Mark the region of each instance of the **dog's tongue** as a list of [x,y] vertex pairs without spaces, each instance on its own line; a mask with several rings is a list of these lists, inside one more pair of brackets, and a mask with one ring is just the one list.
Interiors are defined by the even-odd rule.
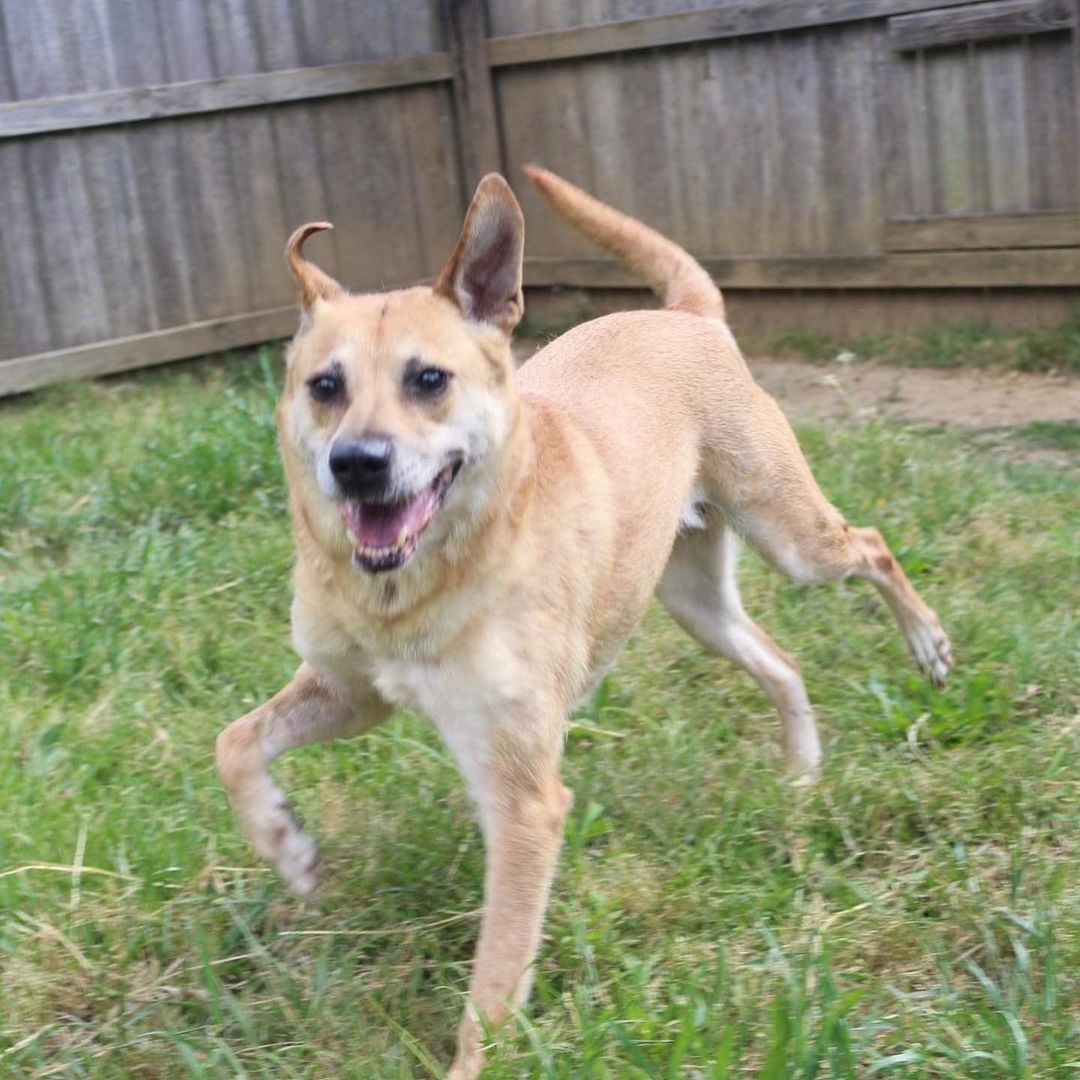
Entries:
[[373,548],[392,548],[409,536],[417,534],[424,525],[431,508],[432,492],[426,491],[411,500],[393,504],[381,504],[350,502],[342,504],[341,513],[347,527],[355,537],[358,546]]

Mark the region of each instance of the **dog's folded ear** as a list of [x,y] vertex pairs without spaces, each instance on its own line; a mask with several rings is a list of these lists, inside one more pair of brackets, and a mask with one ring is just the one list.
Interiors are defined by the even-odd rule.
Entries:
[[314,233],[332,229],[333,225],[328,222],[315,222],[303,225],[292,234],[286,245],[286,259],[297,281],[299,300],[302,309],[306,314],[319,299],[329,301],[343,295],[345,291],[340,284],[319,268],[304,258],[302,252],[303,243]]
[[520,320],[524,310],[522,290],[522,265],[524,242],[524,220],[518,201],[504,178],[491,172],[481,180],[468,210],[457,245],[435,283],[434,292],[455,304],[466,318],[496,326],[508,334]]

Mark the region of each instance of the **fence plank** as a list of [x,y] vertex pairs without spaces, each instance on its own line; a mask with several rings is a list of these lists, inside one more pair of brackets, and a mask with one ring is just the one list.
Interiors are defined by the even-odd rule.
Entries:
[[[819,36],[814,33],[803,32],[779,38],[775,67],[782,131],[783,167],[780,197],[789,203],[789,225],[782,244],[771,242],[766,250],[781,251],[795,255],[827,250],[827,199],[824,186],[824,150],[821,135],[823,117],[820,89],[820,67],[817,54]],[[764,209],[767,222],[772,207]]]
[[866,22],[829,28],[819,35],[818,54],[822,92],[820,116],[823,146],[823,194],[827,250],[855,253],[879,251],[883,215],[876,112],[877,43],[882,36],[880,27]]
[[968,55],[965,47],[955,47],[927,56],[927,116],[930,136],[929,156],[933,186],[933,205],[935,212],[943,214],[974,213],[978,208],[975,198],[975,181],[976,165],[973,159],[972,126],[970,108]]
[[1035,209],[1058,209],[1080,205],[1080,127],[1077,116],[1077,83],[1080,70],[1067,37],[1063,34],[1035,36],[1024,43],[1027,82],[1025,126],[1030,177],[1031,207]]
[[977,53],[981,75],[984,107],[987,125],[989,204],[983,209],[1002,212],[1028,209],[1030,205],[1028,146],[1025,124],[1026,108],[1026,85],[1023,53],[1014,45],[998,42],[978,45]]
[[974,4],[963,10],[930,11],[890,18],[888,22],[889,41],[893,49],[901,51],[944,46],[1050,32],[1068,28],[1075,23],[1071,0],[992,0],[992,2]]
[[0,188],[0,211],[4,224],[0,231],[0,266],[2,270],[3,294],[0,298],[0,312],[4,313],[0,326],[0,356],[35,353],[55,345],[54,325],[61,309],[50,271],[34,195],[36,184],[29,168],[27,145],[20,143],[0,145],[0,173],[5,179]]
[[[562,62],[549,67],[529,66],[499,72],[496,84],[500,110],[514,121],[503,128],[507,173],[515,187],[528,222],[551,218],[547,206],[531,184],[521,181],[521,165],[536,161],[563,175],[577,178],[580,183],[594,191],[603,190],[598,182],[598,173],[607,163],[607,147],[614,139],[601,142],[589,139],[590,107],[595,97],[591,87],[597,82],[597,73],[577,64]],[[580,236],[559,220],[543,231],[529,232],[527,243],[538,255],[569,255],[581,249]],[[582,156],[580,147],[591,144],[592,152]]]
[[899,220],[888,222],[886,229],[886,248],[891,251],[927,251],[1030,248],[1041,247],[1080,247],[1080,211],[986,215]]

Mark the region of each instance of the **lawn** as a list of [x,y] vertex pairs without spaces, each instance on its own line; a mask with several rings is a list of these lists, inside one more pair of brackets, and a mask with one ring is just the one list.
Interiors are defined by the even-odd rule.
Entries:
[[847,362],[870,360],[907,367],[955,368],[959,367],[1010,369],[1027,372],[1049,372],[1080,375],[1080,304],[1075,304],[1058,324],[1037,327],[1007,328],[988,322],[964,321],[928,327],[916,332],[863,333],[842,340],[830,334],[802,329],[781,330],[765,339],[766,349],[776,355],[794,355],[813,360],[827,360],[843,354]]
[[[486,1078],[1066,1077],[1080,1072],[1080,825],[1077,598],[1080,594],[1080,472],[982,448],[960,435],[869,423],[799,431],[822,487],[855,523],[875,523],[951,632],[959,666],[947,691],[935,694],[913,671],[887,611],[864,584],[808,589],[779,580],[748,554],[742,566],[746,606],[801,662],[827,750],[823,782],[807,792],[784,782],[772,709],[748,677],[705,655],[653,609],[616,670],[568,735],[565,781],[577,793],[530,1006],[516,1040],[494,1057]],[[130,1078],[337,1077],[371,1080],[440,1076],[449,1058],[476,931],[482,872],[480,839],[450,760],[426,722],[404,715],[367,738],[297,752],[276,769],[324,851],[324,890],[311,908],[292,900],[242,841],[211,766],[215,733],[288,680],[295,663],[288,642],[290,538],[271,412],[279,381],[277,353],[57,389],[0,409],[0,1077]]]

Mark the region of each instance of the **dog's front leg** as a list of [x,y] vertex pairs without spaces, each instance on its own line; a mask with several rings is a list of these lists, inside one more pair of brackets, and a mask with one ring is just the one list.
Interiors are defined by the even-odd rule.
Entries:
[[556,725],[542,751],[520,745],[500,729],[489,761],[478,769],[475,762],[465,769],[479,806],[486,844],[484,910],[466,1010],[459,1029],[457,1055],[447,1080],[471,1080],[480,1073],[485,1029],[495,1029],[527,998],[531,985],[531,968],[540,940],[542,921],[560,849],[564,823],[573,798],[558,776],[561,739]]
[[317,856],[314,842],[300,831],[287,799],[271,778],[267,767],[279,754],[304,745],[359,733],[383,720],[391,710],[371,687],[355,687],[347,694],[332,687],[305,662],[291,681],[270,700],[229,725],[216,739],[216,766],[243,829],[259,856],[275,866],[295,894],[307,897],[317,886],[316,866]]

